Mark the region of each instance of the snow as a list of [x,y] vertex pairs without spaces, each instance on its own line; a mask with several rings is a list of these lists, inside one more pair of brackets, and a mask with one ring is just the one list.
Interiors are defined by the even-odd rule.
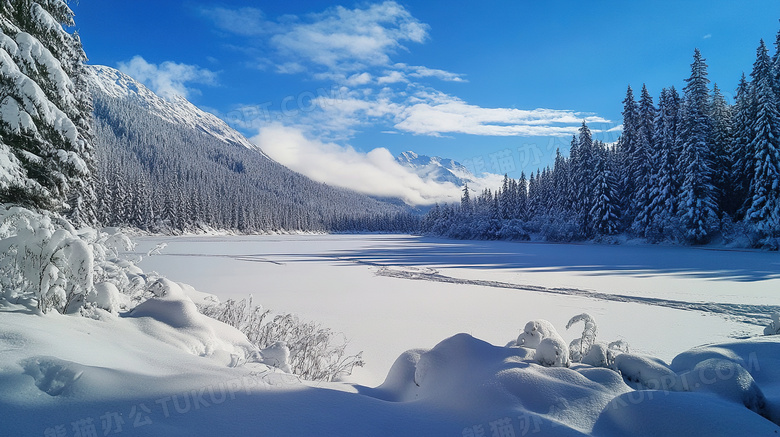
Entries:
[[0,142],[0,189],[4,189],[13,185],[24,185],[24,172],[19,161],[8,146]]
[[[149,300],[116,315],[118,288],[95,278],[96,309],[87,317],[36,312],[7,302],[0,314],[0,411],[11,420],[0,421],[0,434],[22,436],[127,434],[144,436],[237,435],[457,435],[573,435],[612,436],[769,435],[779,432],[780,410],[780,337],[729,338],[747,331],[757,335],[763,326],[695,306],[674,308],[647,301],[619,301],[576,295],[490,286],[498,279],[506,280],[510,270],[530,286],[549,279],[537,260],[525,268],[517,263],[493,264],[493,254],[563,252],[571,246],[457,242],[461,255],[438,259],[434,255],[454,242],[405,236],[297,236],[245,237],[144,237],[127,256],[139,257],[146,274],[126,263],[128,282],[139,275],[154,278],[153,269],[167,277],[148,281]],[[194,303],[249,296],[277,311],[291,311],[345,333],[352,349],[365,351],[366,372],[353,375],[352,382],[307,382],[267,364],[284,362],[290,351],[281,343],[258,352],[238,330],[199,314]],[[579,332],[557,331],[573,320],[586,321],[586,330],[606,338],[626,338],[639,353],[619,353],[614,364],[620,371],[578,363],[539,363],[540,359],[568,352],[567,340],[583,338]],[[741,284],[709,258],[695,251],[700,283],[730,282],[742,286],[760,303],[762,293],[770,300],[774,276]],[[557,272],[558,279],[571,287],[584,286],[593,270],[570,269]],[[642,279],[651,283],[690,284],[688,277],[670,278],[648,266]],[[106,229],[102,234],[81,233],[83,242],[116,240],[114,248],[127,247],[119,236]],[[482,277],[482,285],[426,279],[446,263],[448,277],[463,281]],[[504,344],[521,331],[537,343],[536,349]],[[737,265],[743,255],[758,261],[774,254],[737,252],[728,254]],[[677,300],[694,304],[698,294],[680,286]],[[601,286],[622,275],[618,270],[600,276]],[[619,251],[600,261],[617,263],[625,252]],[[384,268],[408,275],[394,277],[378,274]],[[592,348],[605,354],[609,346],[596,342]],[[626,295],[646,297],[642,289]],[[647,355],[663,355],[670,364]],[[648,256],[648,264],[661,262]],[[155,256],[145,255],[158,246]]]
[[[764,307],[780,305],[777,255],[773,253],[713,251],[676,247],[569,245],[454,241],[404,236],[299,236],[140,238],[138,253],[142,255],[162,241],[169,245],[158,255],[145,258],[140,264],[145,270],[157,271],[176,281],[187,282],[199,290],[217,295],[221,300],[254,297],[254,301],[277,312],[293,312],[307,320],[315,320],[346,335],[354,352],[362,350],[367,366],[357,371],[355,381],[371,385],[380,384],[398,355],[412,347],[430,347],[456,332],[466,332],[494,344],[505,344],[519,334],[529,320],[546,319],[561,331],[572,316],[586,312],[599,322],[599,337],[606,341],[627,340],[633,352],[670,360],[679,352],[701,344],[761,333],[773,310]],[[582,336],[575,329],[560,332],[567,342]],[[605,293],[604,298],[592,299],[590,294],[572,294],[577,290]],[[673,307],[647,298],[667,298],[679,303]],[[758,324],[746,323],[742,316],[749,311]],[[519,286],[515,288],[499,287],[495,280]],[[436,270],[450,283],[429,275]],[[555,288],[565,288],[557,293],[548,292]],[[391,276],[383,268],[400,274]]]
[[[20,70],[14,58],[18,58],[36,72],[39,65],[44,66],[61,102],[68,107],[72,107],[76,104],[72,93],[73,85],[68,75],[64,72],[60,63],[38,40],[24,32],[18,32],[14,40],[6,36],[0,40],[0,75],[8,81],[14,96],[21,99],[21,102],[10,96],[3,99],[2,120],[17,128],[25,127],[28,131],[31,118],[38,118],[57,131],[72,144],[76,144],[78,133],[75,125],[66,114],[50,101],[38,84]],[[16,100],[14,105],[9,99]]]
[[205,132],[220,140],[253,150],[264,155],[262,151],[243,136],[217,117],[198,108],[183,98],[168,100],[158,96],[141,83],[118,70],[105,66],[94,65],[87,67],[88,79],[94,94],[116,99],[134,99],[138,101],[153,114],[165,120],[175,124],[182,124]]

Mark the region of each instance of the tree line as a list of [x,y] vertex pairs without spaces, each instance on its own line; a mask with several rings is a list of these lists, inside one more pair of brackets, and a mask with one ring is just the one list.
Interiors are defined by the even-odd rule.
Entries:
[[637,101],[630,85],[623,101],[623,133],[614,145],[594,140],[585,122],[572,139],[568,157],[557,152],[554,165],[515,180],[505,176],[502,187],[474,195],[465,186],[460,205],[437,205],[422,220],[422,231],[429,234],[468,239],[528,239],[535,234],[549,241],[615,240],[617,235],[640,238],[653,242],[669,241],[692,244],[706,244],[714,239],[741,240],[752,246],[777,249],[780,244],[780,41],[779,32],[772,57],[762,39],[749,78],[742,74],[733,104],[729,104],[716,83],[710,89],[706,62],[697,48],[694,53],[691,71],[681,95],[673,86],[662,90],[656,104],[644,84]]

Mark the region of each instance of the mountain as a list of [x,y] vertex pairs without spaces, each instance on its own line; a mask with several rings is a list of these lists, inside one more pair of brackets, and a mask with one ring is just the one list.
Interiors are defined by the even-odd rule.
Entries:
[[414,226],[414,220],[403,207],[383,202],[355,192],[318,183],[273,161],[256,146],[217,117],[199,109],[183,98],[164,99],[122,72],[105,66],[90,66],[89,86],[94,102],[94,127],[99,219],[107,225],[131,225],[156,231],[178,231],[208,228],[229,229],[251,232],[287,230],[341,231],[346,230],[408,230]]
[[115,69],[105,66],[88,66],[93,95],[99,95],[103,98],[135,100],[140,110],[144,110],[169,122],[205,132],[220,141],[236,145],[263,153],[260,149],[239,133],[227,125],[224,121],[212,114],[201,110],[181,96],[175,96],[170,99],[162,98],[131,77]]
[[430,180],[441,183],[450,182],[459,187],[468,182],[470,183],[476,180],[475,176],[463,165],[451,159],[421,155],[411,151],[407,151],[400,154],[396,157],[396,161],[402,165],[411,169],[424,180]]

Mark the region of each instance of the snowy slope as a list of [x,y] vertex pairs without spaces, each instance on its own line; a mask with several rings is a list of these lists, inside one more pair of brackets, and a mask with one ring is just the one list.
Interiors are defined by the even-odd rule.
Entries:
[[205,132],[220,140],[261,152],[258,147],[253,144],[242,135],[230,127],[222,120],[217,117],[198,108],[184,98],[179,96],[174,97],[170,100],[162,98],[131,77],[111,67],[95,65],[87,67],[89,74],[89,82],[93,89],[106,97],[120,99],[133,99],[140,106],[152,113],[169,122],[188,126]]
[[458,186],[462,186],[466,182],[470,183],[476,180],[475,176],[463,165],[451,159],[421,155],[411,151],[406,151],[396,157],[397,162],[411,169],[424,180],[429,180],[442,183],[446,182],[450,182]]

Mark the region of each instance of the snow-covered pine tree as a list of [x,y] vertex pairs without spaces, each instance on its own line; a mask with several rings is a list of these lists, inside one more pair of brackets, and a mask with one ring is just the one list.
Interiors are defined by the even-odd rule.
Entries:
[[559,215],[564,214],[569,209],[568,194],[570,190],[569,161],[565,158],[564,158],[559,149],[557,149],[553,170],[553,182],[554,188],[553,193],[555,197],[553,209],[554,209],[554,213]]
[[713,184],[716,189],[718,211],[723,212],[728,202],[728,194],[731,189],[731,169],[733,165],[731,158],[732,114],[731,109],[717,85],[714,83],[710,103],[710,112],[711,126],[709,143],[711,144],[713,157]]
[[472,210],[472,203],[470,199],[470,195],[469,191],[468,183],[464,183],[463,194],[461,198],[461,209],[464,214],[470,214]]
[[762,40],[758,49],[752,76],[755,95],[756,116],[753,126],[754,136],[749,146],[752,156],[752,175],[749,186],[748,206],[745,217],[754,227],[765,244],[776,247],[780,236],[780,112],[778,112],[778,100],[774,88],[774,76],[765,44]]
[[696,244],[706,243],[710,238],[717,225],[715,190],[712,179],[712,151],[709,143],[711,124],[709,114],[709,94],[707,72],[707,66],[698,49],[696,49],[691,67],[691,76],[687,78],[684,90],[682,145],[681,167],[683,171],[683,183],[681,191],[679,214],[687,241]]
[[679,176],[677,170],[678,151],[675,147],[680,115],[680,97],[672,86],[670,89],[663,89],[659,99],[659,106],[655,124],[655,134],[656,144],[653,161],[655,167],[652,172],[650,197],[651,201],[647,214],[650,220],[644,236],[652,241],[658,241],[665,237],[677,210],[677,198],[679,190]]
[[578,145],[578,140],[575,134],[573,135],[570,144],[569,157],[566,164],[566,178],[565,183],[566,189],[564,197],[564,203],[565,201],[564,210],[567,211],[575,211],[577,200],[577,193],[575,189],[575,169],[578,165],[579,154]]
[[577,198],[575,211],[580,225],[580,230],[583,235],[588,235],[591,228],[589,213],[594,203],[593,192],[593,183],[595,171],[595,152],[591,132],[584,121],[579,131],[576,163],[572,168],[574,185],[573,189],[577,192]]
[[771,68],[773,73],[773,77],[775,92],[776,96],[780,96],[780,31],[776,34],[775,47],[775,52],[771,59]]
[[33,1],[29,0],[5,0],[0,3],[0,124],[0,151],[13,163],[12,178],[0,178],[0,201],[14,203],[57,211],[70,211],[77,223],[94,222],[94,194],[91,179],[93,167],[90,126],[91,114],[91,100],[86,92],[83,63],[86,59],[78,35],[67,32],[63,26],[74,27],[73,14],[64,0]]
[[629,85],[627,89],[626,96],[623,102],[624,108],[622,113],[623,117],[623,130],[619,140],[619,151],[624,164],[619,175],[621,190],[621,197],[625,199],[626,203],[624,207],[625,218],[628,224],[631,224],[636,213],[636,207],[633,203],[635,188],[635,183],[633,177],[635,173],[634,167],[636,162],[633,158],[636,154],[635,151],[638,146],[639,138],[639,110],[637,106],[631,86]]
[[754,154],[750,149],[750,145],[754,136],[753,123],[756,118],[756,105],[752,86],[747,81],[743,72],[736,93],[732,121],[732,143],[730,148],[732,167],[731,171],[732,177],[731,190],[727,191],[728,196],[725,203],[725,212],[730,215],[736,220],[741,219],[747,206],[747,196],[753,171],[753,158]]
[[594,145],[594,149],[595,173],[593,183],[593,204],[589,212],[591,222],[593,229],[597,234],[606,235],[613,235],[618,231],[620,218],[619,205],[617,190],[617,182],[614,176],[610,163],[609,151],[606,148],[603,143],[597,141]]
[[525,175],[524,171],[521,171],[521,176],[518,182],[517,192],[517,213],[516,215],[520,220],[527,221],[529,220],[528,200],[528,182]]
[[528,215],[530,220],[544,213],[543,209],[540,205],[541,201],[540,186],[541,179],[540,178],[540,172],[538,169],[535,175],[532,171],[528,183]]
[[655,160],[655,143],[654,130],[656,111],[653,100],[643,83],[639,105],[637,136],[636,144],[630,157],[631,163],[631,179],[634,184],[634,189],[631,204],[636,213],[632,227],[638,235],[644,236],[651,219],[649,214],[652,199],[650,193],[652,189],[650,182],[652,170],[658,166]]
[[508,220],[512,218],[512,212],[514,209],[514,197],[515,193],[511,186],[509,175],[505,173],[502,184],[502,188],[499,194],[500,208],[500,215],[502,220]]

